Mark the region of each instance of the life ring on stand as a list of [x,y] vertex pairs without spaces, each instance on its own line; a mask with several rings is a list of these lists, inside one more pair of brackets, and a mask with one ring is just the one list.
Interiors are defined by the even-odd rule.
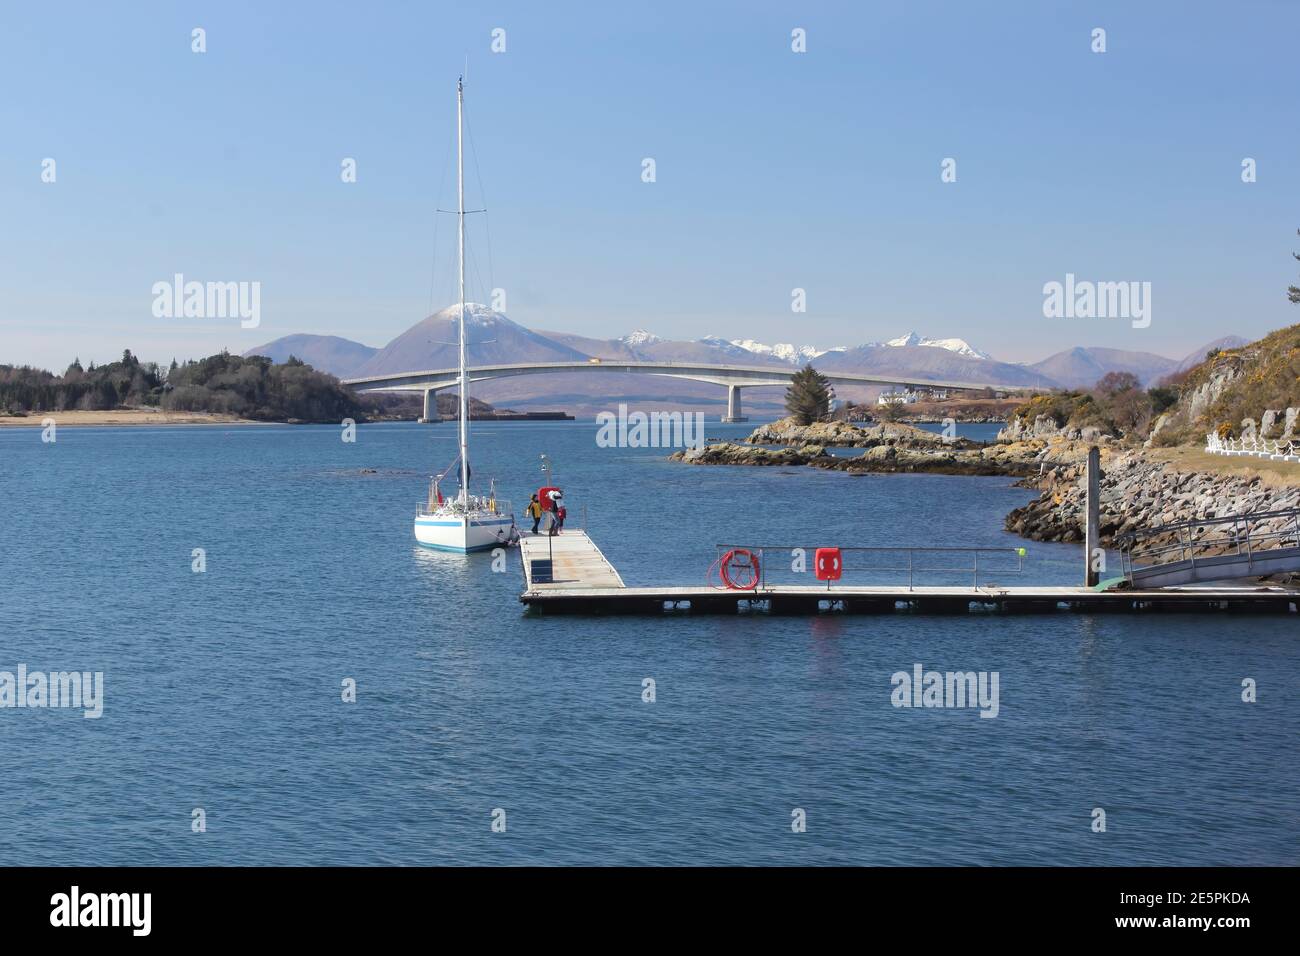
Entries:
[[759,557],[753,551],[741,548],[729,550],[719,557],[709,569],[706,578],[711,584],[714,570],[716,567],[724,589],[735,590],[755,590],[761,578]]

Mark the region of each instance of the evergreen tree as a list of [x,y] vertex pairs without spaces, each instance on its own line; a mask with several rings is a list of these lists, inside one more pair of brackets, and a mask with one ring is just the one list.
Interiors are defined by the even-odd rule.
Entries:
[[787,390],[785,401],[787,412],[801,425],[807,425],[817,421],[825,420],[829,414],[829,406],[833,393],[826,378],[809,364],[799,371],[795,373]]

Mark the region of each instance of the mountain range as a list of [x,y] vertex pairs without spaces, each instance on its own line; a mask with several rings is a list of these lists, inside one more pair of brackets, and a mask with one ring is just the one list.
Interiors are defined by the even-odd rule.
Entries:
[[[467,304],[467,355],[472,365],[532,362],[606,360],[691,362],[791,368],[810,363],[822,371],[985,382],[1008,386],[1084,388],[1111,371],[1130,372],[1145,386],[1199,363],[1210,350],[1247,344],[1241,337],[1227,335],[1177,360],[1152,353],[1104,348],[1071,348],[1031,364],[1004,363],[959,338],[929,338],[913,332],[887,341],[829,348],[707,336],[694,341],[665,339],[642,329],[616,339],[598,339],[564,332],[527,329],[485,305]],[[302,334],[286,336],[250,350],[245,355],[265,355],[280,363],[292,355],[317,368],[343,378],[456,367],[458,306],[451,306],[417,323],[380,349],[339,337]],[[475,397],[516,407],[561,408],[582,412],[610,405],[606,378],[585,373],[557,373],[489,381],[475,387]],[[637,376],[619,386],[618,400],[692,408],[717,406],[721,394],[718,386],[656,376]],[[781,389],[746,389],[745,403],[755,410],[780,406]],[[880,388],[837,387],[840,397],[855,401],[872,401]]]

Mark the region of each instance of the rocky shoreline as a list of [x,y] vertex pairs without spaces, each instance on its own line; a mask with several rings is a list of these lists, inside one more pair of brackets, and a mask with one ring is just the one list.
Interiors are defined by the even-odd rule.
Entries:
[[825,445],[788,446],[774,449],[723,442],[677,452],[671,456],[672,460],[698,465],[803,466],[854,473],[918,473],[1025,476],[1036,475],[1040,469],[1034,459],[1035,450],[1027,444],[1018,446],[998,445],[968,447],[957,441],[951,444],[935,443],[919,447],[899,442],[884,442],[867,447],[859,456],[839,456],[830,454]]
[[789,418],[759,426],[743,440],[743,444],[793,446],[813,445],[846,448],[856,447],[869,448],[885,444],[901,445],[922,448],[940,445],[962,449],[979,448],[982,443],[954,437],[950,438],[907,422],[850,423],[845,421],[819,422],[804,426],[796,425]]
[[[1052,444],[1046,439],[990,444],[949,437],[901,423],[884,423],[861,427],[839,421],[799,426],[787,419],[756,428],[743,444],[720,442],[676,452],[670,459],[696,465],[804,466],[855,473],[925,473],[1023,477],[1039,474],[1041,457]],[[827,448],[863,448],[861,456],[831,455]]]
[[[861,427],[837,421],[802,426],[783,420],[756,428],[744,443],[720,442],[676,452],[670,459],[696,465],[790,466],[812,467],[855,474],[916,473],[1014,477],[1020,486],[1037,490],[1040,497],[1006,516],[1005,529],[1035,541],[1082,542],[1085,507],[1087,449],[1094,444],[1101,448],[1100,528],[1103,545],[1111,546],[1126,532],[1199,518],[1300,508],[1300,481],[1269,481],[1258,475],[1222,474],[1188,470],[1088,429],[1068,433],[1041,421],[1030,427],[1004,429],[998,442],[986,444],[950,438],[898,422]],[[830,447],[864,449],[860,455],[831,455]]]
[[[1300,485],[1271,484],[1259,476],[1227,475],[1181,470],[1168,461],[1154,460],[1137,449],[1107,456],[1103,450],[1100,490],[1100,531],[1103,545],[1112,546],[1117,538],[1127,532],[1202,518],[1300,508]],[[1018,483],[1041,491],[1040,498],[1009,513],[1004,524],[1008,530],[1036,541],[1082,542],[1086,487],[1083,463],[1077,462],[1046,468],[1042,476]],[[1281,522],[1260,524],[1261,531],[1281,529]]]

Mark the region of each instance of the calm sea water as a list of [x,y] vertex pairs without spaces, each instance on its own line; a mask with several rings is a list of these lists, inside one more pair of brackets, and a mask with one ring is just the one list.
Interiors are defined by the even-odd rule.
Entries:
[[[0,710],[0,864],[747,863],[1248,864],[1300,862],[1296,692],[1300,653],[1295,617],[1137,616],[718,618],[546,618],[522,614],[517,552],[499,574],[486,554],[467,558],[422,551],[412,542],[411,517],[429,474],[454,456],[451,426],[374,425],[346,445],[333,427],[62,428],[51,445],[35,429],[0,430],[0,669],[104,671],[106,699],[101,720],[69,710]],[[1079,548],[1020,541],[1001,530],[1004,514],[1030,497],[1005,479],[914,475],[855,477],[806,469],[699,468],[668,463],[662,450],[597,449],[592,423],[479,425],[475,477],[495,475],[520,512],[549,452],[571,508],[631,584],[701,581],[719,543],[1026,546],[1025,574],[993,574],[1001,583],[1074,582],[1081,574]],[[919,663],[938,670],[998,671],[1001,713],[891,707],[891,675]],[[1242,678],[1258,680],[1258,703],[1240,702]],[[1090,831],[1093,808],[1107,811],[1107,833]],[[207,833],[190,832],[193,809],[206,811]],[[343,679],[356,680],[357,703],[341,702]],[[493,808],[506,810],[507,832],[491,832]],[[793,809],[807,811],[807,832],[791,832]],[[742,435],[750,426],[713,426],[709,436]],[[645,677],[656,680],[657,702],[641,702]],[[191,571],[193,548],[205,549],[206,573]]]

